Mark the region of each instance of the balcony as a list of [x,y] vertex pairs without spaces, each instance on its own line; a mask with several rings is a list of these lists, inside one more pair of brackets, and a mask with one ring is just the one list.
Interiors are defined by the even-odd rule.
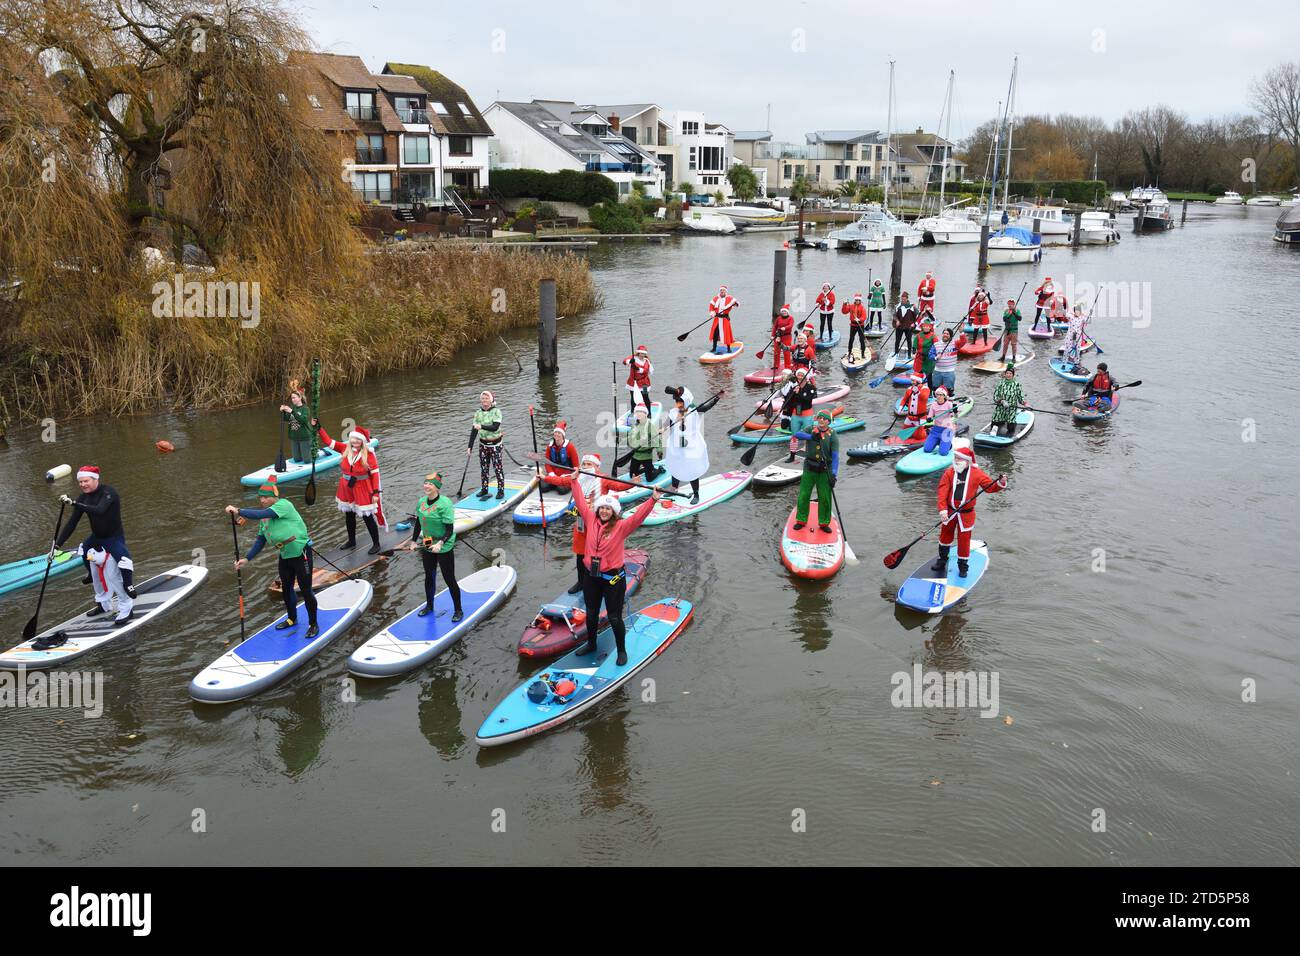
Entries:
[[358,201],[364,203],[376,202],[385,203],[390,203],[392,200],[392,192],[391,187],[387,186],[372,188],[361,188],[354,186],[353,191],[354,198]]
[[363,165],[369,165],[384,164],[386,161],[385,157],[386,153],[384,149],[380,148],[356,148],[356,164]]
[[653,175],[654,168],[651,164],[641,163],[593,162],[587,162],[584,169],[589,172],[624,172],[639,175]]
[[350,117],[355,120],[369,120],[374,121],[379,119],[379,115],[378,108],[374,106],[358,106],[352,105],[347,107],[347,111]]
[[419,124],[426,125],[429,123],[428,112],[426,109],[398,109],[397,112],[399,117],[404,124],[410,124],[414,125]]

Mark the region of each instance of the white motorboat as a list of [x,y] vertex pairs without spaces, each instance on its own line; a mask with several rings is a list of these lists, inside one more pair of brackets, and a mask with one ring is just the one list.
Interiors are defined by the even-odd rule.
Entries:
[[942,215],[918,219],[914,225],[922,231],[923,237],[927,235],[937,244],[979,243],[981,229],[980,224],[965,215],[959,215],[945,211]]
[[1080,244],[1103,245],[1114,243],[1120,241],[1120,234],[1116,226],[1114,216],[1104,211],[1084,211],[1080,217]]
[[991,235],[988,242],[988,265],[1034,263],[1041,261],[1042,252],[1041,237],[1033,234],[1031,230],[1018,226],[1008,226]]
[[1064,207],[1032,204],[1032,203],[1012,203],[1007,210],[1013,224],[1031,229],[1034,220],[1039,221],[1041,236],[1069,236],[1073,230],[1073,219],[1066,214]]
[[1243,204],[1243,198],[1239,193],[1229,190],[1219,197],[1215,199],[1214,204],[1219,205],[1225,205],[1238,206]]
[[889,212],[873,204],[857,221],[828,234],[824,244],[834,249],[879,252],[893,250],[895,236],[902,235],[904,249],[921,245],[923,237],[921,230],[902,221]]
[[1121,191],[1111,192],[1109,198],[1109,202],[1116,210],[1120,211],[1131,210],[1133,206],[1128,197]]
[[784,210],[771,206],[751,204],[732,204],[712,207],[710,211],[728,218],[739,223],[752,224],[779,224],[784,223],[786,216]]
[[733,220],[703,207],[692,207],[683,211],[681,228],[685,230],[721,234],[730,234],[737,232],[737,226]]
[[1281,206],[1282,200],[1278,197],[1267,195],[1262,196],[1254,196],[1246,201],[1246,205],[1251,206],[1259,206],[1272,207]]
[[1129,197],[1138,209],[1134,218],[1135,226],[1140,231],[1173,229],[1173,221],[1168,198],[1162,191],[1154,187],[1138,187],[1131,192]]
[[1284,210],[1275,223],[1275,233],[1273,238],[1277,241],[1288,244],[1300,244],[1300,204],[1294,203]]

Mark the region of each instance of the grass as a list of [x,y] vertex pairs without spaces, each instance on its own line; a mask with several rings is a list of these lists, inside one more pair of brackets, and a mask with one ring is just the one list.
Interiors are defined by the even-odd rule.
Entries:
[[1190,201],[1205,202],[1213,202],[1217,197],[1209,193],[1197,192],[1179,192],[1172,191],[1166,192],[1166,196],[1172,201],[1181,201],[1185,199]]

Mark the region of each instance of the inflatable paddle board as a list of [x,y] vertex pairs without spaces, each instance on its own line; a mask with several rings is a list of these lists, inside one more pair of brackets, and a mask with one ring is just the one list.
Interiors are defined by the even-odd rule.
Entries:
[[[585,640],[588,631],[583,593],[571,594],[566,591],[558,595],[552,602],[542,605],[538,614],[524,630],[517,647],[518,653],[526,657],[551,657],[574,649]],[[626,549],[624,553],[624,566],[626,577],[626,596],[631,597],[639,587],[648,569],[648,553],[641,549]],[[599,627],[604,628],[608,621],[608,607],[602,602]]]
[[938,614],[942,613],[964,598],[981,579],[988,565],[989,557],[985,542],[972,539],[968,573],[965,578],[959,577],[956,548],[950,550],[946,574],[934,574],[931,570],[934,558],[928,560],[905,580],[899,589],[896,599],[898,605],[927,614]]

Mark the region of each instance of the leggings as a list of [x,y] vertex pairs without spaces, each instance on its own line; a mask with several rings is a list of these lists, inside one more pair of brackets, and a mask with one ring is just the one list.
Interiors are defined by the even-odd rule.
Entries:
[[502,449],[500,443],[492,443],[480,442],[479,453],[481,480],[481,490],[486,491],[489,483],[489,465],[493,468],[498,490],[504,490],[504,474],[502,460]]
[[630,401],[633,407],[629,413],[630,420],[635,420],[634,411],[635,404],[639,401],[644,404],[648,414],[651,410],[651,402],[648,387],[643,387],[633,385],[628,386]]
[[[698,496],[699,492],[699,479],[690,481],[690,485],[692,489],[693,495]],[[678,489],[680,482],[675,478],[671,480],[671,485],[674,490]]]
[[307,547],[300,556],[293,558],[280,557],[278,561],[278,572],[282,587],[282,595],[289,620],[296,620],[297,599],[295,592],[295,586],[301,590],[310,626],[317,626],[317,600],[311,587],[313,555],[311,547]]
[[580,553],[575,555],[575,561],[577,576],[577,581],[581,589],[585,590],[588,575],[582,554]]
[[865,335],[865,327],[859,325],[855,323],[851,323],[850,328],[850,337],[848,347],[850,354],[853,351],[855,338],[861,343],[862,349],[862,354],[866,355],[867,349]]
[[894,347],[894,352],[897,353],[903,350],[903,344],[908,345],[906,350],[910,355],[910,340],[911,330],[899,328],[895,330]]
[[819,338],[828,338],[833,331],[833,325],[834,313],[824,313],[819,313],[820,319],[820,325]]
[[434,602],[436,573],[440,568],[443,579],[451,596],[455,612],[461,613],[461,590],[456,580],[455,571],[454,550],[436,553],[423,548],[420,552],[424,570],[424,588],[427,606],[432,607]]
[[[347,532],[349,546],[355,546],[357,529],[357,516],[355,512],[345,512],[345,524]],[[364,515],[363,521],[375,546],[379,546],[379,532],[377,520],[374,515]]]
[[[602,575],[588,575],[584,578],[583,592],[587,616],[587,643],[594,645],[597,638],[602,600],[607,611],[610,626],[614,633],[618,652],[625,653],[625,623],[623,619],[623,611],[626,592],[626,578],[622,568],[607,570],[602,569]],[[615,575],[615,581],[608,581],[605,575]]]
[[642,460],[638,459],[634,456],[630,464],[629,477],[634,478],[640,474],[644,476],[647,482],[652,482],[657,479],[661,473],[661,469],[656,466],[651,460]]
[[870,328],[874,320],[876,328],[883,328],[883,309],[873,308],[868,311],[867,327]]

